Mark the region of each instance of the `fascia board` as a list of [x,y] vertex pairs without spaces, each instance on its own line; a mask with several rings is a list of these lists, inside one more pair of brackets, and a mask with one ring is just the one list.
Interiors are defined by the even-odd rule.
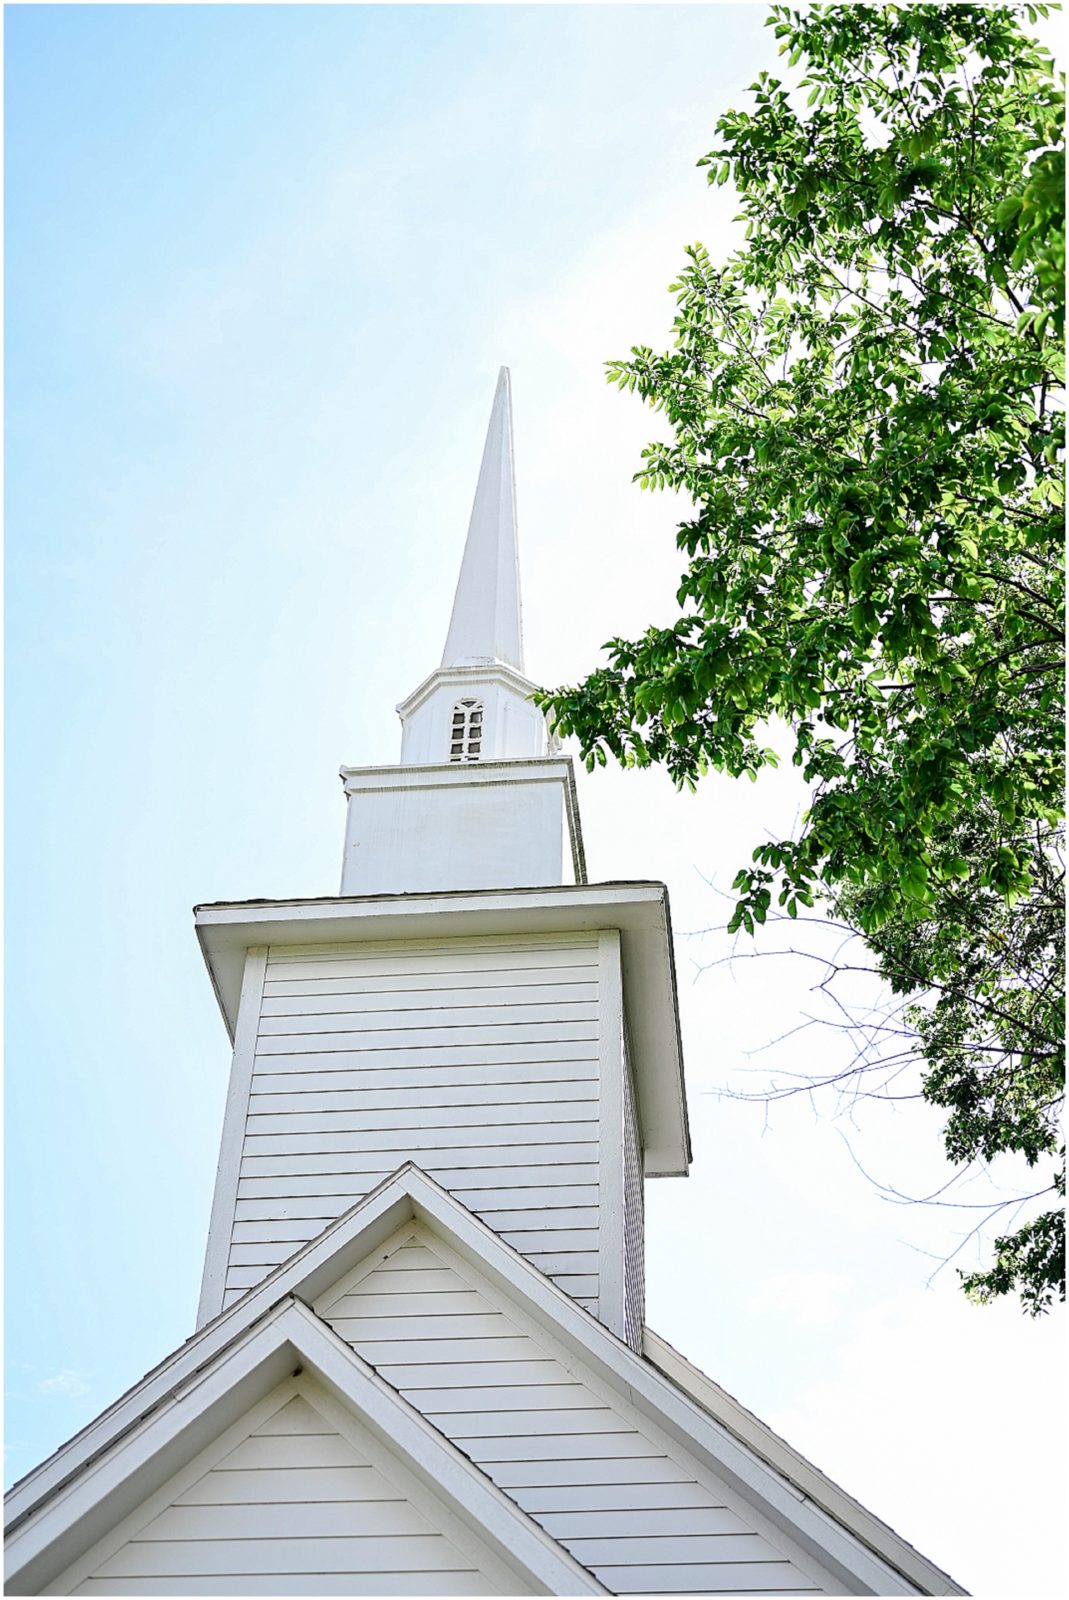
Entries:
[[847,1528],[922,1591],[932,1595],[967,1595],[953,1579],[841,1488],[658,1335],[643,1328],[643,1353],[659,1370],[798,1488],[806,1497]]
[[292,1372],[298,1359],[286,1340],[284,1303],[264,1322],[240,1336],[205,1369],[194,1372],[139,1419],[138,1425],[111,1442],[119,1447],[104,1451],[38,1506],[8,1537],[5,1554],[6,1592],[37,1594],[166,1481],[186,1462]]
[[433,788],[469,788],[479,786],[554,781],[565,783],[573,774],[570,758],[522,758],[518,757],[481,761],[469,764],[447,763],[409,764],[393,766],[353,767],[343,766],[339,770],[346,792],[388,792]]
[[[580,1359],[596,1377],[733,1488],[855,1594],[886,1595],[915,1593],[918,1586],[906,1578],[894,1561],[874,1551],[792,1485],[785,1475],[637,1354],[423,1172],[413,1168],[401,1178],[410,1194],[417,1219],[440,1231],[460,1257],[519,1305],[555,1340]],[[944,1576],[938,1593],[948,1592]]]
[[249,947],[277,943],[306,945],[373,940],[547,932],[590,932],[614,928],[620,931],[625,1000],[630,1032],[639,1116],[647,1176],[686,1175],[691,1156],[670,916],[666,886],[652,881],[533,888],[207,904],[194,908],[197,935],[230,1037],[234,1036],[245,954]]

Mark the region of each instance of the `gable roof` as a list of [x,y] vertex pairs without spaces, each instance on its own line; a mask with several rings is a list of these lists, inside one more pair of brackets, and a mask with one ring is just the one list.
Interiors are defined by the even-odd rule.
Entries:
[[148,1384],[168,1373],[171,1382],[131,1424],[113,1415],[109,1438],[59,1483],[39,1493],[16,1513],[8,1539],[6,1589],[10,1593],[39,1593],[257,1401],[297,1370],[307,1370],[360,1421],[446,1509],[482,1542],[507,1572],[510,1592],[517,1579],[534,1593],[606,1594],[603,1586],[298,1298],[286,1293],[267,1314],[236,1326],[223,1346],[204,1363],[189,1368],[187,1346],[126,1398],[129,1403]]
[[[964,1594],[963,1589],[787,1447],[740,1408],[738,1418],[711,1382],[701,1395],[632,1350],[413,1163],[406,1164],[218,1317],[78,1436],[14,1487],[8,1498],[13,1523],[28,1517],[172,1394],[273,1315],[279,1302],[315,1301],[412,1218],[441,1234],[456,1254],[510,1298],[590,1371],[736,1492],[854,1594]],[[360,1361],[328,1328],[324,1334]]]

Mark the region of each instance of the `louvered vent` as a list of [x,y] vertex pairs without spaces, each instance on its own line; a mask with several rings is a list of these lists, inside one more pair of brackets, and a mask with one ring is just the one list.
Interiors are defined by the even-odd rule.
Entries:
[[450,752],[450,762],[473,762],[480,760],[482,735],[483,703],[476,699],[463,699],[455,705],[453,713]]

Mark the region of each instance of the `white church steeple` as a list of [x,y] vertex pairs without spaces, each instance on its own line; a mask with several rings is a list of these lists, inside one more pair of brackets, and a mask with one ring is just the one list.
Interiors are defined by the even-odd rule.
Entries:
[[504,664],[523,674],[524,665],[518,553],[510,372],[503,366],[499,374],[449,629],[441,662],[441,668],[477,666],[496,662]]
[[401,760],[406,765],[442,762],[466,764],[496,760],[541,758],[547,751],[548,738],[545,720],[530,698],[537,685],[525,676],[517,528],[510,374],[500,369],[441,666],[397,707],[403,726]]
[[510,374],[500,369],[441,665],[396,707],[403,726],[399,767],[341,769],[349,804],[341,892],[345,895],[551,885],[585,881],[571,763],[557,757],[544,717],[531,698],[538,686],[524,675]]

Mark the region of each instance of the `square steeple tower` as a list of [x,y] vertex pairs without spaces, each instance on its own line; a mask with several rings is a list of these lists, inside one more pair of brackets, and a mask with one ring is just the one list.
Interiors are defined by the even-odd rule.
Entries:
[[637,1350],[641,1339],[643,1292],[643,1175],[685,1173],[689,1157],[667,899],[663,885],[587,885],[572,763],[556,752],[524,671],[509,374],[502,368],[497,385],[442,663],[398,708],[404,729],[397,767],[343,767],[348,819],[338,900],[198,908],[198,933],[236,1047],[199,1314],[202,1323],[239,1297],[408,1159],[420,1166]]

